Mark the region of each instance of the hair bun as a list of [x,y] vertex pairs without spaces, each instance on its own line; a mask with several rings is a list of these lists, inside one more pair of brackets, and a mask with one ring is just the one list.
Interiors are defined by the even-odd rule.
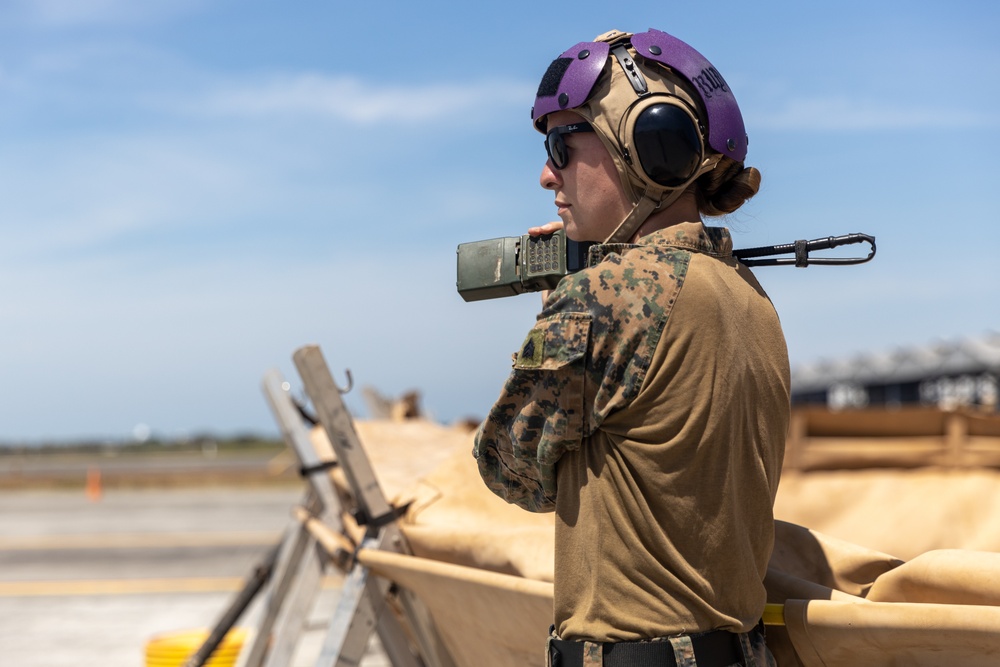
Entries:
[[699,177],[694,186],[699,210],[705,216],[719,216],[734,212],[759,191],[761,176],[760,171],[753,167],[748,168],[728,157],[723,157],[715,169]]

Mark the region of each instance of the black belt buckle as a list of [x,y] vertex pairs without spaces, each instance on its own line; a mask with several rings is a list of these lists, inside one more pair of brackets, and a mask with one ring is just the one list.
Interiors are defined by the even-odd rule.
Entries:
[[744,658],[738,634],[723,630],[714,631],[691,637],[696,660],[698,667],[728,667],[732,665],[744,665]]
[[567,667],[582,666],[583,660],[583,642],[565,641],[564,640],[552,639],[549,644],[550,654],[550,667]]

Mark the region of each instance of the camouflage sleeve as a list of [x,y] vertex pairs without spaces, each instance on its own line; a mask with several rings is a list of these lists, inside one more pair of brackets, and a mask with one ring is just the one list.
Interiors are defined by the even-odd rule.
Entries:
[[575,311],[588,313],[591,318],[585,376],[585,437],[600,428],[609,415],[628,406],[638,395],[688,266],[690,253],[671,249],[633,248],[627,253],[607,255],[599,265],[563,278],[545,306],[549,310],[558,312]]
[[563,312],[542,317],[528,334],[515,360],[514,367],[500,396],[477,434],[474,450],[480,473],[489,489],[507,501],[533,512],[553,511],[556,492],[555,464],[565,451],[579,448],[584,434],[584,379],[591,317],[587,313]]

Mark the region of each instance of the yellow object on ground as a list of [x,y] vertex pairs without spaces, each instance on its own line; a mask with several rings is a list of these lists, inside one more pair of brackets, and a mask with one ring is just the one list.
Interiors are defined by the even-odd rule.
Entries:
[[[145,649],[146,667],[181,667],[189,657],[199,649],[211,632],[207,629],[189,629],[156,635],[147,642]],[[206,663],[206,667],[231,667],[235,665],[248,632],[241,628],[233,628],[226,636]]]

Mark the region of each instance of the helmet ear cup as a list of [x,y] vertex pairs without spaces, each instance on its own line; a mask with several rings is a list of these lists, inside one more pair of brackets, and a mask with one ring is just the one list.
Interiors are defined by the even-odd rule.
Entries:
[[679,105],[663,102],[647,105],[635,117],[631,130],[631,142],[635,159],[641,169],[652,182],[665,187],[677,187],[685,184],[696,175],[703,159],[704,151],[701,133],[693,116]]

